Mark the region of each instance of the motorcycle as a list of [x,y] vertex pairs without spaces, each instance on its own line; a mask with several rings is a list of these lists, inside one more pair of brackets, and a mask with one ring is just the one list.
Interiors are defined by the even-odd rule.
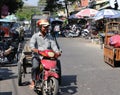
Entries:
[[77,37],[81,35],[81,28],[74,25],[73,26],[69,26],[69,27],[64,29],[63,31],[63,35],[66,37]]
[[88,39],[90,37],[90,33],[88,29],[83,29],[81,33],[81,36],[84,38]]
[[39,70],[36,76],[35,86],[35,90],[39,90],[39,88],[42,93],[42,95],[58,95],[59,86],[60,78],[60,74],[59,70],[60,71],[58,67],[57,69],[57,63],[58,65],[57,60],[58,56],[57,55],[53,50],[46,50],[42,51],[39,51],[38,54],[43,56],[43,59],[40,60],[40,64],[41,62]]

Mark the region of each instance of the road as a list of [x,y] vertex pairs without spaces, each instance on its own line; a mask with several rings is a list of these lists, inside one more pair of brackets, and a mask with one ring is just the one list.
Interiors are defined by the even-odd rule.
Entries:
[[[62,50],[62,56],[60,57],[62,68],[62,83],[60,87],[60,95],[120,95],[120,90],[119,92],[120,87],[119,82],[120,84],[120,68],[114,68],[107,64],[103,62],[103,50],[99,48],[101,47],[98,45],[92,44],[90,41],[81,39],[82,38],[58,38],[58,41]],[[26,77],[22,80],[24,81],[24,85],[19,87],[17,84],[17,67],[15,66],[13,67],[0,67],[0,78],[2,78],[0,81],[0,95],[37,95],[37,93],[29,89],[28,84],[28,83],[30,80],[30,74],[26,75]],[[27,69],[30,70],[30,68]]]

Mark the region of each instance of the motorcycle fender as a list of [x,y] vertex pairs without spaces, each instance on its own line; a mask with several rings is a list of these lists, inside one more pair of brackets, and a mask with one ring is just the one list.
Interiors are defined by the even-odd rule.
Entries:
[[45,71],[44,81],[45,80],[49,79],[48,78],[48,77],[52,77],[59,78],[59,76],[56,72],[50,71]]
[[45,59],[41,60],[42,65],[43,63],[44,68],[50,70],[51,68],[55,68],[57,63],[56,60],[45,60],[47,59],[43,60]]

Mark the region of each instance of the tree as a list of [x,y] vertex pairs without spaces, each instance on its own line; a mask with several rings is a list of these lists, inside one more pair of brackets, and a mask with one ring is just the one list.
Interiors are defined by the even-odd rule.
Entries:
[[8,7],[9,11],[10,14],[15,13],[16,13],[17,10],[23,7],[24,2],[21,0],[1,0],[0,3],[0,14],[1,16],[1,12],[2,6],[6,5]]
[[30,7],[26,6],[25,8],[25,6],[21,9],[20,9],[15,13],[16,15],[19,19],[20,20],[30,20],[31,19],[31,15],[36,14],[40,14],[40,10],[36,7],[35,7],[30,6],[32,7],[28,6]]
[[[57,10],[65,8],[65,6],[57,2],[61,0],[39,0],[38,5],[41,6],[45,6],[44,10],[52,12],[58,11]],[[64,4],[65,2],[69,2],[73,3],[77,1],[80,1],[78,0],[64,0]]]

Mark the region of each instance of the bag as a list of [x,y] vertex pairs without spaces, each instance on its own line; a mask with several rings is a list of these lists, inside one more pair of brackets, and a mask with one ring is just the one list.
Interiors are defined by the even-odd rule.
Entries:
[[110,42],[109,43],[110,45],[115,47],[116,48],[120,47],[120,35],[115,35],[111,37],[110,38]]

